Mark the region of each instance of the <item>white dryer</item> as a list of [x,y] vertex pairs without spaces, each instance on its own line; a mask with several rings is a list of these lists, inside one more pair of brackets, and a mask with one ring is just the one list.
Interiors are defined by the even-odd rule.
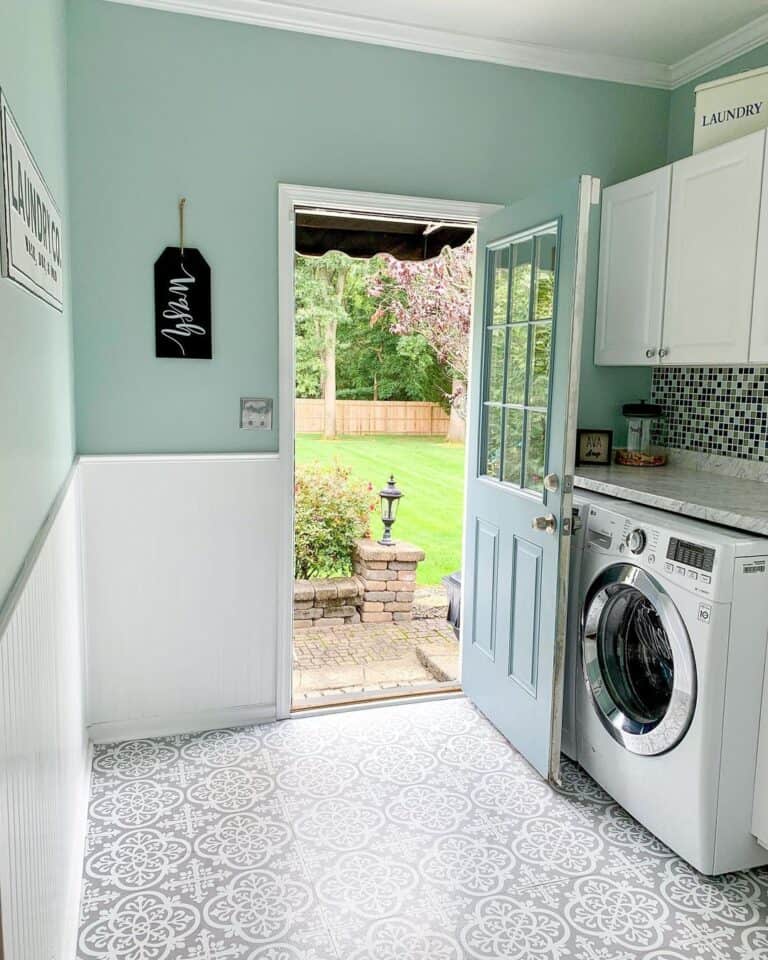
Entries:
[[759,721],[768,629],[768,540],[617,500],[588,506],[580,584],[582,677],[576,688],[577,760],[621,806],[703,874],[716,874],[768,863],[768,852],[756,843],[751,827]]

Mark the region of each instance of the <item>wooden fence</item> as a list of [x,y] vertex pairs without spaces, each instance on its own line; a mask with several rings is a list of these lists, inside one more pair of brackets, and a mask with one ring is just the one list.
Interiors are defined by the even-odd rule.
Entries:
[[[444,436],[448,433],[449,417],[439,404],[425,402],[374,401],[336,400],[336,434],[384,434]],[[324,430],[324,401],[320,399],[296,399],[296,433],[322,434]]]

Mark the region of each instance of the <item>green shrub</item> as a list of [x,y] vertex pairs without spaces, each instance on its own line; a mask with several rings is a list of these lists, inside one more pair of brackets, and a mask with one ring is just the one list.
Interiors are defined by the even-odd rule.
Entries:
[[371,484],[362,484],[351,477],[350,471],[338,463],[331,465],[312,463],[297,466],[295,486],[295,577],[302,579],[350,574],[352,564],[352,549],[355,539],[370,536],[370,517],[375,505]]

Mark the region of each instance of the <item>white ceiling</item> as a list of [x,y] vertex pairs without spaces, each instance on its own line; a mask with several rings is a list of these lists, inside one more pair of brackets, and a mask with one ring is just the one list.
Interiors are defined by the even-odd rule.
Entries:
[[673,87],[768,40],[768,0],[116,0],[129,3],[332,36],[468,58],[662,87]]
[[297,9],[307,8],[435,29],[497,40],[515,41],[585,52],[593,52],[656,62],[669,66],[740,28],[768,11],[767,0],[282,0],[282,6]]

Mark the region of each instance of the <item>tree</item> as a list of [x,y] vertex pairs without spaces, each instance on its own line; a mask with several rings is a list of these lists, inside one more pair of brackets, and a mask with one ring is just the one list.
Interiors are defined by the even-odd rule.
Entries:
[[368,291],[379,302],[371,322],[385,321],[392,332],[401,335],[419,335],[430,345],[440,363],[450,371],[452,382],[450,396],[451,418],[448,439],[459,440],[464,438],[466,411],[466,386],[468,378],[469,340],[471,313],[472,270],[474,259],[474,243],[470,241],[458,249],[444,248],[439,256],[425,262],[402,262],[388,256],[379,257],[383,270],[372,278]]
[[346,318],[344,298],[347,282],[356,262],[340,252],[328,252],[323,257],[312,259],[300,256],[296,257],[296,282],[295,286],[297,337],[304,351],[309,350],[313,360],[308,369],[302,369],[298,380],[317,380],[320,394],[324,400],[324,436],[333,439],[336,435],[336,345],[338,324]]
[[337,329],[337,397],[355,399],[422,401],[445,402],[445,396],[450,387],[450,379],[427,342],[419,335],[402,336],[392,332],[386,324],[370,322],[378,304],[368,293],[368,284],[382,269],[382,263],[376,259],[358,262],[349,278],[345,292],[346,316]]
[[[368,292],[370,281],[384,269],[381,259],[353,260],[339,253],[329,253],[320,258],[297,256],[295,269],[296,323],[296,391],[298,397],[325,398],[329,405],[331,396],[350,399],[419,400],[444,403],[450,391],[450,377],[428,343],[419,334],[401,335],[391,331],[386,324],[370,322],[378,303]],[[330,390],[335,376],[335,391]]]

